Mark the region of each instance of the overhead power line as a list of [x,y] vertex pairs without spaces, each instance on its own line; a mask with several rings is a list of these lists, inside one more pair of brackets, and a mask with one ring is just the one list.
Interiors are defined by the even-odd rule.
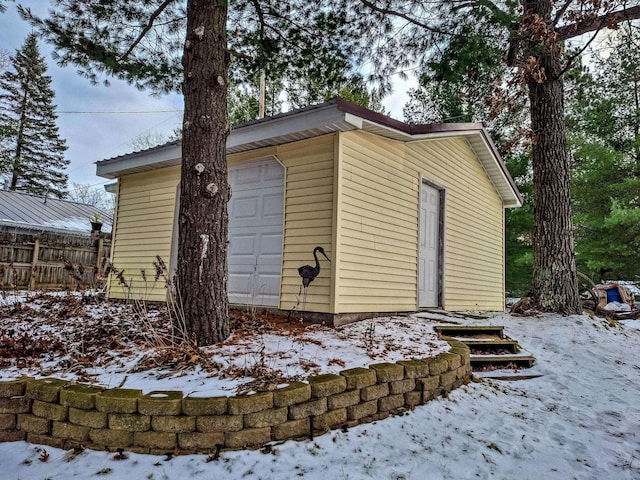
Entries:
[[160,110],[138,111],[58,111],[55,113],[62,114],[143,114],[166,113],[176,113],[183,112],[183,109],[175,109],[173,110]]

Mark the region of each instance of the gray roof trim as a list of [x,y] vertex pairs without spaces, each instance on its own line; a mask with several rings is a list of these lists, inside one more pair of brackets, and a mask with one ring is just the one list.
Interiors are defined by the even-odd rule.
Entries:
[[424,133],[410,133],[364,120],[361,130],[380,136],[404,142],[414,142],[455,137],[465,137],[492,182],[502,198],[506,207],[511,208],[521,207],[523,199],[490,137],[489,133],[482,124],[444,124],[447,128],[438,129],[434,128]]
[[295,134],[309,138],[316,135],[312,132],[329,133],[339,131],[353,130],[355,128],[346,119],[345,113],[337,109],[333,102],[327,102],[312,109],[303,109],[262,120],[241,125],[232,130],[227,142],[227,149],[233,151],[245,145],[257,142],[268,143],[274,145],[281,143],[278,139]]
[[181,144],[178,142],[170,142],[170,143],[157,147],[97,162],[96,174],[104,178],[115,179],[125,174],[141,172],[172,165],[179,165],[181,160]]
[[[479,123],[410,125],[338,98],[321,104],[242,124],[233,129],[227,140],[227,153],[232,154],[289,143],[330,133],[360,130],[388,138],[404,142],[449,137],[466,137],[508,208],[522,205],[522,198],[515,184],[483,124]],[[142,172],[158,168],[180,164],[181,154],[181,144],[177,141],[150,149],[97,162],[97,175],[112,179],[127,174]]]
[[86,237],[90,235],[90,228],[81,231],[76,229],[69,229],[53,227],[48,227],[21,222],[13,222],[4,220],[0,222],[0,232],[21,233],[26,233],[43,232],[60,234],[64,235],[66,234],[75,236]]

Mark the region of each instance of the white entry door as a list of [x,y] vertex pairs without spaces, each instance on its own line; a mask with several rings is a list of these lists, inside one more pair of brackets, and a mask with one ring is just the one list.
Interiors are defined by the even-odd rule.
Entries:
[[440,218],[440,193],[437,189],[423,183],[421,191],[420,220],[419,249],[419,307],[439,307],[439,284]]
[[229,301],[233,303],[266,306],[279,306],[280,282],[282,263],[284,195],[284,167],[273,157],[259,161],[229,166],[229,182],[232,189],[232,196],[228,206],[229,216],[229,242],[228,259],[229,277],[228,281]]

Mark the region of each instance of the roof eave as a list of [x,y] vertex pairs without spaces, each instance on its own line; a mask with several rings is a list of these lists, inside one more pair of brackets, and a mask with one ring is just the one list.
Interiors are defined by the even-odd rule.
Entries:
[[413,142],[454,137],[466,137],[471,147],[500,194],[505,208],[516,208],[522,206],[523,199],[515,183],[484,125],[480,123],[420,125],[411,132],[406,129],[397,129],[390,125],[365,120],[362,125],[362,130],[404,142]]
[[124,174],[154,169],[164,166],[179,165],[181,161],[181,146],[178,144],[172,144],[159,148],[155,148],[96,162],[96,174],[101,177],[111,179],[115,179]]
[[329,133],[352,130],[358,128],[357,121],[347,114],[337,109],[334,102],[328,102],[313,109],[304,109],[289,115],[280,115],[262,120],[252,122],[239,126],[232,131],[227,141],[227,153],[233,153],[263,146],[271,146]]
[[69,229],[57,227],[52,227],[39,224],[7,220],[0,220],[0,228],[5,227],[5,228],[16,229],[44,232],[49,232],[61,234],[66,234],[82,236],[86,237],[90,236],[90,231],[87,227],[87,230]]
[[[503,200],[505,207],[517,207],[522,205],[522,198],[500,155],[482,123],[471,123],[411,125],[375,112],[338,98],[322,104],[267,118],[253,121],[240,125],[232,131],[227,140],[227,155],[264,147],[279,145],[331,133],[355,130],[361,130],[404,142],[439,138],[465,136],[473,140],[470,144],[490,176]],[[174,143],[152,149],[97,162],[97,175],[112,179],[127,174],[180,164],[181,148],[179,144]]]

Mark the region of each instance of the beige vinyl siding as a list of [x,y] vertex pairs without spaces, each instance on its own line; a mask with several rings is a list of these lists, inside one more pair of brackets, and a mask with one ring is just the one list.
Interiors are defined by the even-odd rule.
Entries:
[[295,304],[303,298],[298,296],[301,284],[298,268],[304,265],[314,265],[313,250],[316,246],[322,246],[332,261],[333,213],[334,150],[335,134],[331,134],[275,147],[269,147],[239,154],[229,155],[228,160],[229,165],[241,162],[245,162],[274,155],[285,167],[285,205],[283,247],[283,263],[281,279],[280,308],[284,310],[296,309],[327,313],[331,312],[332,279],[332,266],[320,255],[321,268],[320,275],[309,285],[306,306]]
[[361,133],[349,132],[341,135],[341,159],[340,166],[342,175],[341,198],[341,215],[337,237],[340,245],[340,255],[336,278],[336,308],[341,313],[399,311],[414,310],[416,306],[417,244],[417,191],[415,179],[403,169],[404,144]]
[[469,309],[476,310],[502,310],[504,306],[504,222],[503,203],[479,161],[475,158],[472,150],[464,138],[453,138],[434,141],[415,142],[407,145],[406,158],[408,168],[445,188],[445,247],[444,308],[451,310]]
[[[112,274],[109,283],[109,296],[113,298],[126,298],[130,297],[156,301],[166,300],[166,291],[163,280],[154,281],[155,271],[153,263],[156,259],[156,255],[160,255],[168,266],[170,259],[177,186],[179,182],[180,172],[179,167],[171,167],[120,177],[117,204],[116,234],[112,254],[112,262],[116,269],[123,270],[128,287],[122,286]],[[142,278],[141,269],[146,272],[147,282]]]
[[[333,178],[334,180],[334,134],[316,138],[228,156],[229,165],[274,156],[286,167],[285,189],[286,193],[282,278],[280,307],[290,310],[297,303],[301,280],[297,270],[301,265],[314,264],[312,252],[315,246],[322,246],[331,259],[332,253]],[[180,178],[180,166],[120,177],[119,182],[117,235],[113,251],[113,263],[120,270],[125,269],[124,278],[132,284],[129,292],[111,277],[109,293],[110,297],[121,298],[133,295],[151,300],[165,300],[166,293],[162,283],[144,282],[139,269],[145,269],[148,279],[153,279],[153,262],[158,254],[168,263],[170,258],[177,186]],[[322,258],[320,274],[310,286],[307,297],[306,309],[318,312],[330,312],[332,266]]]
[[[336,313],[411,311],[417,309],[418,224],[421,177],[445,188],[444,308],[451,310],[464,309],[497,310],[504,308],[504,218],[502,201],[464,137],[403,143],[362,132],[343,132],[228,156],[229,165],[274,156],[285,166],[285,203],[280,308]],[[129,293],[112,278],[109,293],[113,298],[133,295],[151,300],[165,300],[166,292],[160,281],[153,289],[142,281],[139,269],[144,269],[151,280],[153,276],[153,262],[158,254],[170,263],[177,186],[181,167],[175,166],[119,178],[118,213],[112,258],[116,268],[125,270],[124,277],[133,284]],[[306,307],[298,304],[301,281],[297,268],[314,262],[312,253],[315,246],[322,246],[332,261],[331,265],[321,256],[321,272],[309,288]]]
[[[332,241],[333,237],[333,215],[334,143],[336,136],[332,134],[312,139],[279,146],[277,156],[286,167],[284,245],[280,308],[288,310],[293,308],[296,304],[301,283],[298,268],[304,265],[314,265],[313,250],[317,245],[323,247],[328,257],[333,261]],[[298,309],[327,313],[331,312],[332,284],[332,265],[320,256],[321,271],[317,278],[309,285],[305,308],[298,305]]]
[[500,198],[466,140],[459,138],[401,143],[361,132],[348,132],[341,135],[341,153],[340,166],[342,170],[341,211],[337,233],[340,250],[339,268],[336,273],[336,308],[340,313],[374,311],[392,311],[413,310],[417,309],[418,219],[420,182],[422,177],[445,189],[444,307],[451,310],[462,309],[499,310],[503,308],[504,294],[503,206]]

